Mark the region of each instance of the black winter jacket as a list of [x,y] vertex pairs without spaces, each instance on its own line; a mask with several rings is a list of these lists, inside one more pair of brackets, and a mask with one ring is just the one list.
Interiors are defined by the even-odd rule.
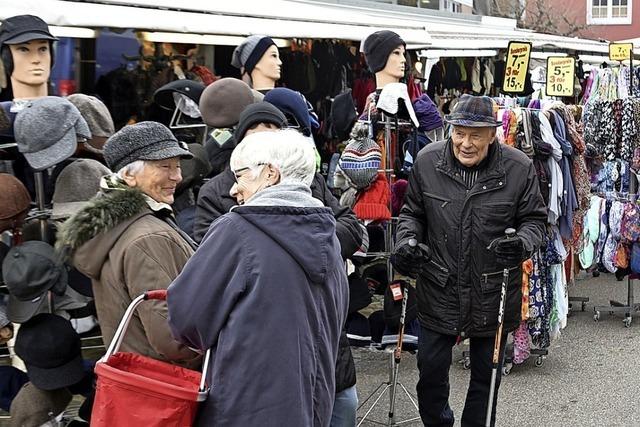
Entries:
[[[236,204],[236,200],[228,194],[235,181],[231,168],[227,167],[223,172],[210,180],[201,188],[198,196],[194,226],[194,232],[195,240],[199,242],[207,232],[212,222],[229,211]],[[346,258],[350,256],[358,249],[362,242],[362,229],[350,208],[340,206],[336,198],[331,194],[322,175],[317,172],[311,185],[312,196],[323,202],[325,206],[332,209],[336,222],[336,234],[340,243],[342,257]],[[356,374],[355,367],[345,330],[342,330],[336,368],[336,393],[352,386],[356,383]]]
[[[405,202],[400,214],[397,236],[397,246],[404,244],[412,237],[429,245],[433,255],[417,282],[419,319],[423,327],[445,334],[467,337],[495,335],[503,271],[487,247],[493,239],[503,237],[506,228],[513,227],[524,241],[526,251],[533,252],[541,242],[547,215],[532,162],[519,150],[500,144],[489,151],[486,167],[480,171],[474,186],[468,191],[454,163],[450,140],[430,144],[420,152],[412,170]],[[504,331],[512,331],[520,324],[522,269],[518,266],[510,270],[505,312]]]

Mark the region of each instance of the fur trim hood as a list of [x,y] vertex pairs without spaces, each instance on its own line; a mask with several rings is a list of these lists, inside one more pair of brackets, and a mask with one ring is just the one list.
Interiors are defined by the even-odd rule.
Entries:
[[100,234],[113,229],[119,225],[143,213],[150,213],[148,205],[142,192],[138,189],[126,188],[103,192],[92,199],[86,207],[63,223],[58,230],[57,249],[63,252],[67,257],[71,257],[80,247]]

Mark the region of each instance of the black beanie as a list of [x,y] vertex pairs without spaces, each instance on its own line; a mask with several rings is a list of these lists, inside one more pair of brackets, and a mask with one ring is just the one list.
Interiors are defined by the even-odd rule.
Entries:
[[406,44],[398,34],[394,32],[386,30],[378,31],[368,36],[363,43],[363,49],[366,61],[369,68],[372,73],[379,72],[385,68],[389,56],[399,45],[406,46]]
[[331,107],[330,114],[334,132],[340,141],[345,141],[348,139],[354,124],[357,119],[357,111],[352,96],[351,89],[347,89],[346,91],[335,97]]
[[284,114],[276,107],[270,103],[265,101],[252,104],[246,107],[240,115],[238,124],[234,133],[235,140],[240,143],[249,129],[255,125],[261,123],[268,123],[276,125],[280,128],[284,128],[287,124],[287,120]]

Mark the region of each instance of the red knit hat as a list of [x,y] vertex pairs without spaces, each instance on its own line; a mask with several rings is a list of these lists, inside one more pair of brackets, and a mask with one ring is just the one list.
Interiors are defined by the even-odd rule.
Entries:
[[365,190],[359,194],[353,209],[357,217],[362,220],[381,221],[391,220],[391,213],[389,209],[390,192],[388,182],[384,174],[379,173],[374,182]]

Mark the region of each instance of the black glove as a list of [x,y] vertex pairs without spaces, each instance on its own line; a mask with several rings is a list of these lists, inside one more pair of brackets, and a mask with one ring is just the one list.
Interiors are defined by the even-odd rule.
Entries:
[[507,268],[515,267],[522,263],[527,258],[524,243],[521,237],[517,236],[507,237],[507,236],[495,239],[489,245],[488,249],[492,251],[495,255],[497,263]]
[[431,257],[431,252],[427,245],[421,244],[412,247],[407,242],[395,248],[394,252],[391,256],[391,262],[396,271],[405,276],[406,276],[416,279],[424,263],[428,262]]

